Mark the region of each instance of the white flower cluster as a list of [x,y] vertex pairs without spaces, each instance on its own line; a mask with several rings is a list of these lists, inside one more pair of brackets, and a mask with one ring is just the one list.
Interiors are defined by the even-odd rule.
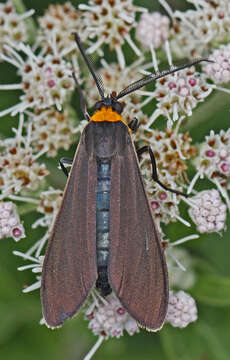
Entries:
[[172,47],[176,54],[182,56],[180,57],[187,56],[193,58],[198,55],[202,56],[209,51],[210,47],[220,42],[228,42],[230,39],[230,4],[228,0],[215,0],[211,1],[199,0],[190,0],[188,1],[194,5],[195,9],[190,9],[184,12],[180,11],[171,12],[171,15],[174,21],[174,25],[171,33],[173,41],[172,42]]
[[181,328],[185,328],[188,324],[197,320],[197,309],[195,301],[191,296],[183,291],[179,291],[174,293],[172,291],[170,292],[168,309],[166,317],[166,321],[170,323],[172,326]]
[[15,241],[19,241],[20,239],[25,237],[24,228],[19,218],[16,207],[12,202],[4,202],[0,201],[0,239],[7,237],[12,237]]
[[2,192],[1,198],[5,198],[12,194],[17,194],[23,190],[27,190],[32,191],[36,190],[40,185],[42,179],[49,174],[48,170],[46,168],[45,164],[41,164],[35,160],[39,157],[32,154],[32,149],[28,146],[27,139],[21,138],[19,144],[17,140],[13,138],[0,141],[0,146],[2,146],[4,150],[0,159],[0,188]]
[[178,73],[171,74],[167,76],[156,81],[156,89],[151,93],[149,97],[157,99],[157,110],[152,114],[152,120],[160,115],[164,115],[170,120],[174,121],[178,120],[181,115],[192,116],[192,110],[209,95],[212,91],[212,86],[208,84],[204,76],[196,71],[194,67],[190,67],[192,68],[182,70]]
[[73,120],[70,112],[66,109],[62,112],[57,111],[55,107],[50,107],[49,109],[41,110],[36,110],[35,113],[31,113],[29,117],[29,124],[32,123],[32,135],[31,144],[35,151],[40,151],[45,148],[48,149],[45,154],[49,157],[55,157],[57,154],[59,149],[62,148],[68,150],[73,140],[73,134],[74,130],[73,125]]
[[119,64],[123,70],[125,66],[125,59],[121,47],[126,41],[139,57],[141,53],[132,40],[130,36],[130,30],[136,26],[135,17],[137,11],[146,11],[146,9],[139,7],[133,5],[133,0],[117,0],[105,1],[89,0],[89,5],[81,4],[79,5],[79,9],[85,11],[83,20],[85,36],[89,39],[97,38],[96,42],[88,50],[89,53],[93,52],[98,49],[99,49],[102,44],[108,44],[111,50],[115,49],[118,57]]
[[92,305],[86,310],[85,314],[85,318],[90,320],[89,327],[95,335],[102,335],[106,338],[110,337],[114,337],[118,338],[123,335],[123,331],[126,330],[129,335],[139,332],[139,328],[136,322],[127,312],[122,306],[116,297],[113,293],[106,297],[103,303],[99,300],[101,302],[96,301],[92,307]]
[[219,232],[225,228],[226,214],[227,207],[222,201],[218,191],[214,189],[210,190],[205,190],[198,193],[197,195],[190,199],[194,205],[189,210],[190,216],[194,222],[197,226],[198,231],[201,233],[215,232]]
[[214,61],[212,62],[214,63],[208,63],[202,66],[204,71],[207,75],[215,84],[224,83],[229,83],[230,81],[230,44],[227,45],[221,45],[218,50],[217,48],[210,54],[209,59]]
[[[11,89],[15,88],[19,88],[23,90],[24,94],[20,96],[20,103],[11,108],[1,112],[0,116],[6,115],[8,113],[16,114],[24,111],[28,108],[37,109],[44,109],[51,106],[56,105],[59,111],[62,109],[62,104],[66,101],[67,95],[71,93],[74,88],[74,81],[71,75],[71,65],[68,63],[58,55],[52,54],[36,56],[28,45],[26,46],[21,42],[18,49],[24,52],[27,58],[25,60],[15,51],[17,50],[6,45],[5,48],[7,51],[7,55],[2,55],[2,58],[6,61],[15,65],[18,69],[18,71],[22,79],[20,84],[11,85]],[[0,88],[0,89],[4,89],[4,84]]]
[[33,14],[35,12],[32,10],[22,14],[18,14],[12,2],[8,1],[5,3],[0,3],[0,52],[4,51],[3,45],[11,43],[17,45],[21,42],[24,41],[24,42],[28,40],[28,36],[26,26],[24,20]]
[[[50,5],[46,11],[44,16],[37,18],[40,26],[39,33],[37,40],[38,44],[42,44],[42,45],[46,52],[49,52],[52,47],[52,44],[55,43],[57,53],[61,56],[69,56],[74,61],[72,54],[76,58],[77,49],[72,32],[78,32],[84,37],[84,33],[82,30],[82,21],[81,12],[75,9],[70,2],[67,2],[62,5],[60,4]],[[82,40],[84,41],[83,37]]]
[[[177,119],[179,124],[185,115],[190,116],[192,115],[192,110],[209,95],[213,91],[213,86],[207,82],[207,76],[197,71],[193,65],[177,72],[174,71],[176,67],[173,64],[171,50],[168,41],[165,41],[165,51],[170,69],[174,72],[165,76],[163,76],[165,72],[159,70],[158,62],[155,50],[151,46],[152,62],[156,78],[157,77],[162,76],[155,81],[155,88],[153,91],[147,90],[148,91],[139,90],[138,93],[147,97],[145,100],[140,103],[142,108],[154,99],[157,100],[156,105],[156,109],[153,111],[148,123],[149,128],[155,120],[161,115],[165,116],[168,120],[168,127],[171,128]],[[154,74],[145,72],[151,76],[154,76]]]
[[140,17],[136,30],[135,36],[136,38],[144,48],[149,48],[152,44],[154,48],[159,48],[169,36],[169,27],[170,21],[168,17],[164,16],[157,12],[152,13],[143,13]]
[[219,183],[228,187],[230,186],[228,180],[230,176],[230,129],[226,130],[228,131],[221,130],[219,134],[215,134],[213,130],[210,131],[210,135],[205,137],[205,143],[201,144],[199,155],[196,161],[196,165],[200,174],[204,174],[210,179],[218,179]]
[[[158,172],[158,176],[161,182],[168,187],[175,190],[183,191],[183,187],[187,168],[186,160],[193,158],[196,154],[196,147],[190,143],[192,140],[188,133],[179,133],[173,129],[164,131],[147,128],[146,124],[141,124],[135,137],[136,141],[141,140],[146,145],[150,146],[154,154],[156,161]],[[153,209],[154,216],[157,220],[166,224],[170,222],[178,220],[183,222],[183,219],[179,215],[179,205],[181,198],[163,189],[152,180],[152,168],[148,152],[141,156],[141,171],[146,185],[146,189]]]

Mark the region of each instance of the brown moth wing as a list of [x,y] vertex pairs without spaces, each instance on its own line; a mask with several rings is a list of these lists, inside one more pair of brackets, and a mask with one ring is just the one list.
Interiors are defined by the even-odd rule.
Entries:
[[166,315],[168,304],[168,278],[166,262],[162,248],[160,238],[155,226],[151,209],[144,187],[136,154],[131,138],[127,129],[126,140],[126,145],[122,155],[116,155],[112,160],[111,174],[110,229],[110,239],[109,268],[108,272],[110,285],[123,305],[131,316],[142,326],[149,330],[156,331],[162,327]]
[[43,313],[46,323],[50,328],[61,326],[65,319],[72,317],[80,308],[95,283],[97,275],[96,256],[96,192],[97,170],[96,161],[92,156],[91,160],[86,152],[85,141],[84,132],[77,150],[65,189],[61,206],[59,211],[47,246],[42,273],[41,293]]

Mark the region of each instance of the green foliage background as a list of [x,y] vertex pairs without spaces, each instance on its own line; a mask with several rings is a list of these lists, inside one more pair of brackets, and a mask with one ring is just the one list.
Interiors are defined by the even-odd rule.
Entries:
[[[114,339],[105,341],[94,357],[95,360],[114,359],[135,360],[141,359],[168,360],[230,360],[230,344],[229,337],[230,325],[230,270],[229,262],[230,246],[230,226],[222,237],[217,234],[205,235],[185,245],[188,250],[197,260],[197,268],[198,280],[190,292],[197,301],[199,313],[199,318],[197,322],[182,330],[166,324],[160,333],[149,333],[143,330],[138,334],[132,337],[126,335],[118,340]],[[8,360],[62,360],[81,360],[97,340],[87,328],[87,323],[79,316],[65,324],[63,328],[55,330],[49,330],[44,326],[40,326],[41,311],[39,290],[25,295],[21,291],[23,285],[29,285],[34,282],[34,275],[30,272],[17,272],[17,267],[23,264],[23,260],[11,254],[13,250],[26,250],[41,236],[44,229],[33,230],[26,228],[27,237],[17,244],[11,239],[1,241],[0,246],[0,358]],[[211,128],[217,131],[229,128],[229,95],[216,92],[205,103],[200,105],[190,118],[187,127],[191,132],[194,142],[201,141]],[[0,91],[0,108],[4,109],[18,102],[19,92],[7,91]],[[0,64],[0,83],[13,83],[18,80],[15,75],[15,69],[5,64]],[[11,136],[11,128],[16,125],[17,117],[13,118],[8,116],[0,119],[0,136]],[[27,9],[36,8],[36,15],[41,15],[50,3],[58,3],[54,1],[44,1],[24,0]],[[167,229],[168,236],[173,240],[185,235],[184,228],[181,223],[170,225]],[[157,1],[140,0],[135,3],[147,7],[151,10],[158,10],[159,6]],[[31,213],[23,216],[24,224],[31,224],[37,217],[37,213]],[[168,2],[177,9],[185,10],[185,1],[173,0]],[[65,178],[61,173],[57,171],[58,185],[64,186]],[[73,156],[74,146],[69,153],[61,152],[58,157],[64,156]],[[56,167],[54,160],[46,165],[50,170]],[[195,228],[186,229],[188,235],[195,232]],[[79,1],[72,1],[73,5],[77,7]]]

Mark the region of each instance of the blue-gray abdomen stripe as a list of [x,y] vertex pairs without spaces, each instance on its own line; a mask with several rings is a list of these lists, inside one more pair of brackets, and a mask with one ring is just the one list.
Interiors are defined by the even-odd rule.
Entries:
[[110,293],[111,289],[108,282],[107,269],[108,265],[109,245],[109,240],[110,208],[110,199],[111,177],[111,160],[104,160],[98,159],[97,164],[97,176],[96,199],[96,237],[97,259],[98,278],[96,284],[97,288],[101,291],[102,295],[106,295]]

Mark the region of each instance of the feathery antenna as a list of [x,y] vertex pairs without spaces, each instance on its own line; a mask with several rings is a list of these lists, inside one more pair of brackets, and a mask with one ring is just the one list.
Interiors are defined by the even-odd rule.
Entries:
[[210,62],[214,62],[214,61],[204,58],[200,59],[198,59],[190,63],[181,66],[175,67],[172,69],[164,71],[158,74],[151,74],[144,77],[132,83],[125,88],[117,95],[116,99],[119,99],[127,95],[156,80],[186,68],[190,67],[199,63],[203,61]]

